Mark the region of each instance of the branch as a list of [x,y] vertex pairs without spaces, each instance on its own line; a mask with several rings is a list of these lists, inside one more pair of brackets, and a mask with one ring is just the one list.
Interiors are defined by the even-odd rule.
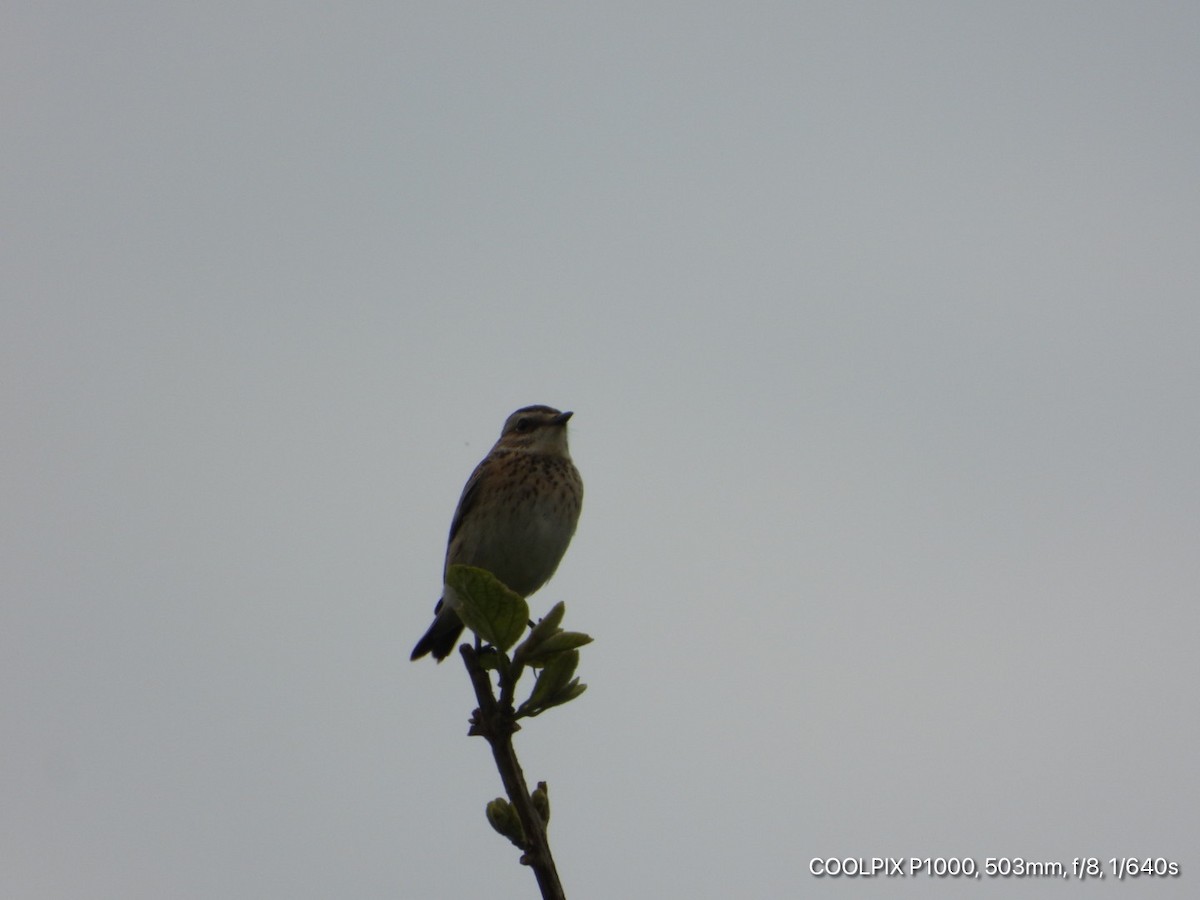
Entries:
[[502,705],[497,701],[489,675],[480,662],[476,650],[468,643],[459,647],[479,704],[473,716],[469,734],[484,737],[489,743],[508,798],[519,818],[525,837],[524,853],[520,862],[533,868],[544,900],[566,900],[550,849],[544,821],[535,808],[513,747],[512,736],[519,728],[511,702],[511,688],[502,695],[506,702]]

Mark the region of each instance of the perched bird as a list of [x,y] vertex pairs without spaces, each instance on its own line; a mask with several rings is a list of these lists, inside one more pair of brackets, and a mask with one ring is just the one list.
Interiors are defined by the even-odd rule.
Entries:
[[[524,598],[541,588],[555,572],[575,531],[582,504],[583,484],[568,452],[567,423],[573,413],[536,405],[517,410],[506,419],[500,438],[470,476],[462,493],[450,529],[442,580],[450,565],[459,564],[483,568]],[[448,656],[465,626],[443,596],[436,605],[434,622],[412,650],[412,661],[431,653],[439,661]]]

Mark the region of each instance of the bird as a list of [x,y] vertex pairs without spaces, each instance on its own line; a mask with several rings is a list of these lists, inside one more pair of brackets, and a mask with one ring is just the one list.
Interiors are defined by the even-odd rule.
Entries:
[[[473,471],[462,492],[450,527],[442,579],[451,565],[460,564],[486,569],[521,597],[529,597],[554,575],[576,530],[583,500],[583,483],[568,451],[567,424],[573,414],[539,404],[516,409],[506,420],[499,439]],[[439,663],[451,653],[464,625],[443,594],[435,606],[435,619],[413,649],[410,659],[414,661],[430,653]]]

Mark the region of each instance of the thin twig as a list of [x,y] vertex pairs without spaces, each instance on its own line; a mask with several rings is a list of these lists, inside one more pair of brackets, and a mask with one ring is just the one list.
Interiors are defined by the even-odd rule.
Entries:
[[513,747],[512,736],[520,727],[515,720],[511,701],[503,705],[497,702],[488,673],[480,664],[476,650],[467,643],[459,647],[479,704],[468,734],[482,736],[488,741],[505,789],[522,825],[527,842],[521,862],[533,869],[544,900],[566,900],[550,849],[544,823],[535,809],[521,768]]

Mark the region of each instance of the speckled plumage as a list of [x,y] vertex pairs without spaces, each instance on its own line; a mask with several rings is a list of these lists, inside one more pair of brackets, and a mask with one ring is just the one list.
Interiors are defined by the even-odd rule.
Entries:
[[[555,572],[574,534],[582,503],[583,484],[568,452],[566,425],[572,413],[539,405],[520,408],[508,417],[499,440],[470,476],[461,496],[450,529],[444,570],[454,563],[486,568],[519,595],[530,596],[546,583]],[[450,654],[463,628],[460,618],[440,599],[435,609],[435,620],[411,653],[414,660],[430,653],[439,661]]]

